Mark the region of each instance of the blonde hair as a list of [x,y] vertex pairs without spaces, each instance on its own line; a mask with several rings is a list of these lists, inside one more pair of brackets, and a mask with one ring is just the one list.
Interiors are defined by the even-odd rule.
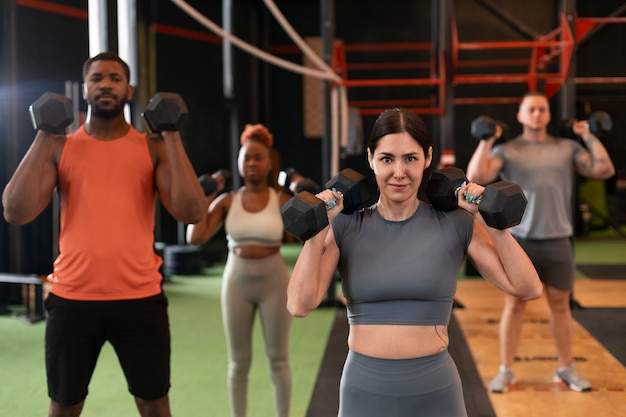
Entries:
[[256,140],[267,145],[270,149],[273,145],[273,136],[270,132],[264,125],[260,124],[246,124],[245,128],[240,137],[240,143],[242,146],[250,140]]

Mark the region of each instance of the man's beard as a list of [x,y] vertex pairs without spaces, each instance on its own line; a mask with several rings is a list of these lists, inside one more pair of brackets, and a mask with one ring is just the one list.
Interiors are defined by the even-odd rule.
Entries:
[[111,108],[103,108],[99,107],[97,103],[93,103],[91,107],[91,112],[94,116],[105,119],[110,119],[114,118],[118,116],[124,112],[124,108],[127,102],[125,99],[124,101],[115,104],[115,106]]

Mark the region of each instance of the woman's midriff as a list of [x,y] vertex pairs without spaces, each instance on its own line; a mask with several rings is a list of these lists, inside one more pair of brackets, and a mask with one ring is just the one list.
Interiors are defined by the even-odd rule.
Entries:
[[280,251],[280,247],[272,247],[256,245],[241,245],[243,246],[238,246],[231,249],[231,252],[235,255],[242,258],[253,259],[258,259],[267,257],[275,254]]
[[420,357],[432,355],[447,349],[449,341],[448,334],[448,327],[443,325],[429,326],[401,325],[353,325],[349,329],[348,345],[351,350],[372,357],[388,359],[403,359]]

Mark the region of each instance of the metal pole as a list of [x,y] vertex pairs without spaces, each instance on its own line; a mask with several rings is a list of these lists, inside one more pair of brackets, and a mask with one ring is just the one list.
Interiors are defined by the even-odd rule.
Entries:
[[88,0],[88,6],[89,44],[89,52],[90,56],[94,56],[101,52],[108,51],[108,35],[107,24],[108,20],[107,15],[107,0]]
[[[237,157],[239,150],[239,120],[238,108],[236,104],[236,88],[233,76],[235,68],[232,43],[224,37],[223,42],[223,92],[226,104],[229,110],[228,115],[231,157],[231,172],[238,172],[237,163]],[[229,33],[233,33],[233,7],[232,0],[222,0],[222,22],[224,30]],[[241,178],[237,175],[233,175],[233,188],[236,189],[241,186]]]
[[[321,176],[323,184],[335,174],[331,172],[331,156],[332,128],[331,124],[332,118],[330,100],[330,92],[329,81],[324,81],[323,102],[323,113],[324,127],[321,148],[321,163],[322,169]],[[334,13],[335,5],[334,0],[321,0],[320,9],[321,7],[321,26],[322,48],[322,57],[325,62],[330,65],[332,60],[333,46],[335,34],[335,17]]]
[[[138,86],[138,76],[139,72],[137,50],[137,29],[136,6],[135,0],[118,0],[117,4],[118,22],[118,54],[128,65],[130,69],[130,78],[129,83],[134,87]],[[129,104],[125,108],[126,119],[134,124],[138,129],[141,128],[141,120],[137,117],[133,118],[131,115],[131,110]],[[132,113],[137,115],[139,113],[136,109]]]
[[[554,122],[560,123],[560,121],[570,117],[576,117],[576,87],[575,83],[576,67],[576,56],[577,46],[575,45],[573,49],[566,79],[564,81],[558,94],[558,100],[559,110],[557,114],[561,117]],[[561,14],[565,15],[575,39],[576,0],[561,0],[559,18]]]
[[441,0],[443,1],[432,0],[432,7],[437,10],[438,34],[436,39],[438,46],[438,53],[443,55],[446,60],[445,68],[439,68],[439,71],[447,71],[446,78],[444,98],[445,97],[443,112],[440,118],[440,127],[439,131],[440,135],[439,152],[449,149],[454,149],[454,88],[451,82],[450,54],[451,48],[450,28],[449,23],[454,16],[454,1],[450,0]]

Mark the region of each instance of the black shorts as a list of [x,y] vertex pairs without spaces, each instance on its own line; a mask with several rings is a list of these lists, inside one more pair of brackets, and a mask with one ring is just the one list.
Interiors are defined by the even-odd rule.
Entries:
[[540,279],[545,285],[564,291],[569,291],[573,290],[576,269],[572,242],[570,238],[543,239],[525,239],[516,237],[516,239],[528,255],[536,269]]
[[49,397],[60,404],[68,406],[78,404],[87,397],[89,383],[102,347],[106,341],[110,342],[116,353],[127,380],[129,392],[136,397],[146,400],[153,400],[166,396],[170,387],[170,364],[171,342],[167,309],[168,305],[166,296],[162,294],[142,299],[113,301],[77,301],[65,299],[50,293],[45,302],[45,307],[48,313],[45,336],[46,367]]

